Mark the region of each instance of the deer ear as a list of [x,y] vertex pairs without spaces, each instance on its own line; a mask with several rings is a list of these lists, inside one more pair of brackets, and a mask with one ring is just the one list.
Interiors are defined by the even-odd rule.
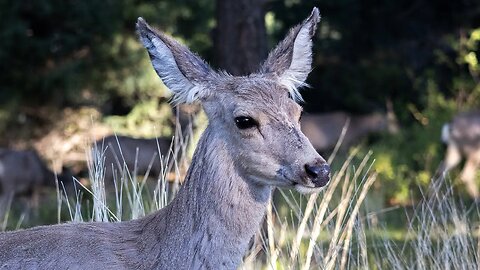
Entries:
[[307,77],[311,70],[312,58],[312,39],[314,36],[318,22],[320,21],[320,17],[318,9],[314,8],[310,16],[299,25],[292,28],[284,40],[278,44],[276,48],[270,53],[267,59],[262,66],[261,73],[273,73],[279,78],[281,83],[289,90],[290,94],[294,100],[300,101],[303,99],[297,89],[302,86],[305,86]]
[[136,29],[142,43],[148,51],[153,66],[156,72],[163,82],[174,94],[172,102],[175,104],[190,103],[198,99],[205,99],[210,94],[206,86],[209,79],[214,73],[208,64],[186,47],[180,44],[175,40],[156,30],[152,27],[142,18],[138,18]]

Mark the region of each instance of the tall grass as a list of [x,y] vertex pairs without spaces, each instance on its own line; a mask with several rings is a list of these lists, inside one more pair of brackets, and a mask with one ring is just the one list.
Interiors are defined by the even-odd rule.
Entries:
[[383,247],[376,250],[375,265],[377,269],[479,269],[479,253],[478,225],[479,209],[476,203],[469,206],[464,205],[461,200],[456,200],[452,183],[443,176],[433,180],[428,189],[423,193],[423,199],[414,208],[411,214],[405,214],[408,218],[407,227],[407,239],[400,245],[396,245],[391,241],[383,240]]
[[[125,162],[122,151],[118,158],[122,167],[118,168],[112,164],[105,164],[105,151],[107,151],[108,146],[97,147],[96,145],[91,148],[87,158],[90,184],[88,188],[79,181],[75,182],[82,188],[77,190],[74,200],[65,195],[63,200],[59,200],[59,202],[64,202],[71,215],[70,216],[72,221],[79,222],[86,220],[90,221],[109,222],[115,222],[132,219],[136,219],[163,208],[173,197],[177,191],[179,186],[181,175],[181,163],[186,161],[174,159],[178,156],[186,157],[182,154],[178,155],[178,151],[186,151],[186,148],[182,146],[183,142],[177,139],[177,148],[173,147],[175,138],[174,136],[168,155],[160,157],[161,175],[155,175],[156,181],[149,181],[148,177],[150,173],[150,169],[146,172],[144,176],[137,176],[135,168],[128,168]],[[105,166],[112,166],[112,170],[115,170],[113,183],[105,183]],[[85,195],[90,197],[92,202],[87,211],[82,211],[82,207],[85,205],[80,198],[85,197]],[[153,157],[148,167],[151,168],[156,157]],[[158,153],[164,152],[159,150],[159,144],[157,142]],[[86,219],[83,217],[86,215],[81,213],[87,213]],[[117,140],[120,150],[121,146]]]
[[[239,269],[479,269],[479,258],[478,223],[479,211],[476,205],[466,205],[456,198],[451,183],[443,176],[433,180],[429,188],[423,192],[423,199],[405,210],[404,234],[399,241],[388,237],[389,220],[382,220],[381,212],[370,212],[363,206],[366,196],[376,196],[368,193],[377,176],[372,170],[373,154],[369,153],[359,161],[357,152],[353,151],[334,174],[330,183],[321,193],[304,196],[289,190],[278,190],[279,194],[267,209],[265,225],[259,232]],[[105,149],[93,148],[88,162],[91,185],[78,190],[66,199],[64,187],[59,187],[58,208],[68,209],[71,222],[92,221],[113,222],[138,218],[162,208],[174,197],[182,178],[180,166],[186,160],[177,160],[179,150],[184,152],[188,149],[187,140],[181,140],[186,136],[180,136],[167,157],[162,157],[162,172],[154,182],[138,176],[126,167],[119,171],[112,190],[104,182],[105,161],[104,157]],[[380,222],[373,222],[372,216],[380,217]],[[336,162],[333,156],[329,162]],[[85,197],[90,197],[86,204]]]
[[[375,180],[375,173],[369,173],[371,165],[370,154],[365,157],[357,168],[351,168],[351,163],[355,154],[354,152],[343,164],[340,170],[334,174],[330,183],[322,194],[312,194],[305,198],[299,197],[291,191],[280,191],[291,211],[291,217],[281,217],[274,205],[267,210],[267,234],[263,233],[262,249],[265,253],[264,264],[271,269],[317,269],[321,268],[332,269],[338,266],[341,269],[350,268],[352,264],[351,257],[351,241],[362,203],[366,196],[369,189]],[[252,254],[259,255],[258,247],[254,247],[251,251],[242,267],[244,269],[252,269],[260,267]],[[306,206],[301,205],[306,200]]]
[[[478,209],[475,205],[467,207],[455,199],[453,187],[444,177],[432,180],[430,188],[423,193],[423,199],[410,210],[405,210],[404,236],[401,242],[380,235],[387,235],[388,220],[373,223],[370,218],[374,214],[367,211],[362,205],[369,192],[370,188],[376,179],[376,174],[372,170],[372,153],[367,154],[358,164],[353,164],[358,152],[353,151],[333,176],[330,184],[319,194],[303,196],[289,190],[279,190],[284,206],[272,203],[267,210],[266,225],[259,233],[251,249],[245,257],[242,269],[478,269],[478,229],[472,222],[479,214]],[[92,149],[99,156],[88,162],[92,184],[89,190],[93,199],[88,218],[82,218],[79,201],[70,208],[75,210],[71,220],[78,221],[88,220],[109,222],[137,218],[161,208],[167,204],[177,189],[168,189],[174,185],[168,183],[167,176],[170,170],[175,171],[177,185],[181,177],[178,168],[179,161],[172,159],[175,155],[164,157],[162,164],[162,172],[159,176],[152,192],[145,191],[146,179],[139,180],[125,168],[122,172],[114,191],[107,192],[102,179],[104,167],[101,149]],[[286,214],[279,209],[286,205],[289,209]],[[113,204],[107,199],[108,194],[114,197]],[[175,144],[185,150],[185,145]],[[179,150],[172,149],[171,154]]]
[[[293,213],[293,221],[283,220],[270,220],[266,236],[268,240],[262,242],[263,249],[268,256],[258,256],[258,250],[255,257],[264,260],[260,263],[249,257],[242,269],[479,269],[479,245],[478,208],[475,204],[468,207],[455,198],[451,184],[443,178],[435,179],[420,201],[411,209],[406,209],[404,214],[407,221],[404,225],[404,234],[400,242],[388,236],[388,220],[375,224],[368,218],[373,214],[361,210],[361,205],[369,188],[375,179],[375,174],[364,174],[359,178],[346,169],[344,174],[340,171],[325,192],[319,196],[310,195],[306,206],[302,209],[296,202],[288,201]],[[267,214],[267,219],[274,219],[274,215]]]

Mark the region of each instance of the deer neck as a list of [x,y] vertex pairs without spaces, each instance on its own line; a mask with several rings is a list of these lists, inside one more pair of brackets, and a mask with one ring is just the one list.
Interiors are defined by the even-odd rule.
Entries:
[[[232,156],[233,151],[229,151],[227,142],[223,139],[220,132],[215,132],[209,125],[199,142],[184,184],[171,204],[153,216],[161,223],[166,223],[164,229],[157,232],[164,239],[158,248],[160,253],[156,258],[169,259],[172,265],[182,265],[190,269],[208,268],[215,269],[235,269],[239,264],[243,255],[247,249],[250,240],[259,227],[271,194],[271,188],[267,186],[261,186],[253,184],[240,175],[234,164]],[[179,260],[175,263],[175,257]]]

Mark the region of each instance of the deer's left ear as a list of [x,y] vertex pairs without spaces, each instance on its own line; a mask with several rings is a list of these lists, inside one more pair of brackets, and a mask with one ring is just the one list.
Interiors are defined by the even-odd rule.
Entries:
[[161,32],[156,30],[149,25],[141,18],[139,18],[136,25],[137,31],[141,41],[148,51],[153,67],[163,82],[174,94],[173,99],[173,104],[189,103],[198,99],[203,100],[207,98],[211,93],[206,86],[215,74],[208,64],[186,47]]
[[312,58],[312,39],[314,36],[318,22],[320,21],[320,17],[318,9],[314,8],[310,16],[300,24],[291,29],[285,39],[277,45],[277,46],[269,55],[267,59],[262,66],[260,72],[265,74],[269,73],[273,73],[279,78],[281,83],[286,87],[294,100],[301,102],[302,98],[297,89],[302,86],[306,85],[305,81],[311,70]]

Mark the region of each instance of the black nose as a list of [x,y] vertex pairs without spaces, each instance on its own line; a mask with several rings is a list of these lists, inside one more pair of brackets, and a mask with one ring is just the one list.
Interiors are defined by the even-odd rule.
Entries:
[[308,176],[316,187],[322,187],[326,185],[330,180],[330,166],[327,164],[323,164],[319,165],[315,164],[314,165],[308,164],[305,165],[305,170]]

